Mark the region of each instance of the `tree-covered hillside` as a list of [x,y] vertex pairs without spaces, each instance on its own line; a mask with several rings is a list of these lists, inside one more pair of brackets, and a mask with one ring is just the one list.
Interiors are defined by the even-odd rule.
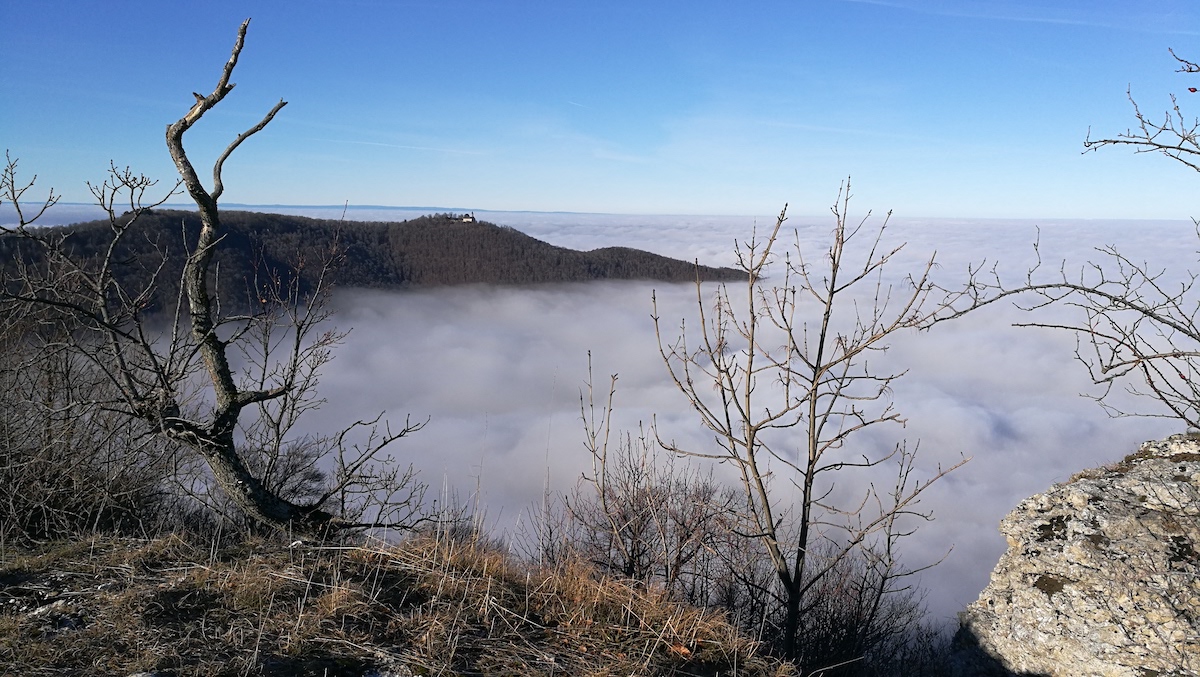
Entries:
[[[240,211],[221,212],[225,232],[216,254],[216,284],[222,301],[239,306],[251,300],[273,275],[286,284],[299,269],[301,291],[312,289],[323,262],[336,256],[332,282],[341,287],[388,288],[467,284],[524,284],[642,279],[672,282],[739,279],[739,271],[700,266],[635,249],[612,247],[583,252],[551,245],[508,227],[463,219],[451,214],[432,215],[401,222],[349,222]],[[158,306],[176,298],[185,253],[183,233],[193,242],[200,221],[195,211],[155,210],[141,215],[131,232],[120,240],[115,275],[126,288],[142,288],[157,275]],[[56,229],[68,236],[69,249],[85,257],[99,257],[112,236],[108,220],[71,225]],[[0,240],[0,259],[9,267],[18,259],[37,265],[42,258],[30,242],[4,235]]]

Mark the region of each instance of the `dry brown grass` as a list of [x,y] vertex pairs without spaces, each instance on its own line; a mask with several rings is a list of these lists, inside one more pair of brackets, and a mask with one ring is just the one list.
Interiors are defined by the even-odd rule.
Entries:
[[143,671],[165,675],[612,675],[787,675],[789,667],[757,654],[757,645],[741,636],[718,614],[682,605],[623,582],[598,579],[590,569],[574,563],[554,572],[536,571],[483,544],[419,538],[399,546],[355,548],[290,548],[259,541],[223,549],[194,545],[174,536],[150,541],[100,538],[56,545],[29,553],[8,553],[0,562],[0,673],[28,675],[127,675]]

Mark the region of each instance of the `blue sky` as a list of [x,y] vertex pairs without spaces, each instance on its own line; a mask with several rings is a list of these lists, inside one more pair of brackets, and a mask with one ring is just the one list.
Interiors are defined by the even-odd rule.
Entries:
[[84,181],[100,180],[110,160],[168,182],[175,176],[162,139],[164,127],[188,109],[192,91],[211,92],[241,19],[253,17],[234,92],[187,137],[194,161],[205,167],[234,135],[253,124],[280,97],[290,102],[273,124],[239,150],[226,168],[226,203],[425,205],[479,209],[688,214],[770,214],[789,201],[795,213],[822,213],[847,175],[852,175],[861,206],[912,217],[1099,218],[1184,218],[1200,215],[1191,197],[1199,176],[1168,159],[1117,149],[1081,154],[1089,125],[1098,136],[1123,131],[1132,120],[1127,86],[1146,111],[1166,111],[1172,91],[1199,113],[1200,97],[1187,98],[1200,77],[1177,74],[1168,47],[1186,56],[1200,31],[1200,4],[1173,0],[1152,3],[949,0],[766,2],[431,1],[277,2],[1,2],[0,144],[21,160],[21,169],[75,202],[89,199]]

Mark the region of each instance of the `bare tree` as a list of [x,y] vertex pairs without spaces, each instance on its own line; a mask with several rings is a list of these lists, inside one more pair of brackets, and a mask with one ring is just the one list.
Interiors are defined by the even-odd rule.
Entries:
[[[230,142],[214,163],[211,192],[202,184],[184,149],[183,135],[234,89],[230,80],[244,44],[249,19],[239,29],[233,50],[212,93],[197,99],[185,115],[167,127],[166,142],[182,180],[160,200],[144,201],[156,182],[114,166],[105,182],[90,189],[107,214],[111,235],[98,256],[81,255],[73,250],[70,231],[30,227],[58,198],[53,192],[29,215],[21,207],[22,197],[34,184],[18,180],[16,161],[9,159],[0,184],[0,199],[15,206],[19,224],[5,229],[16,258],[0,289],[0,310],[18,317],[46,313],[71,320],[75,329],[66,347],[102,370],[114,393],[91,404],[141,422],[148,432],[181,444],[199,455],[220,496],[201,483],[194,495],[216,509],[223,500],[258,524],[307,536],[321,536],[362,528],[405,528],[417,521],[423,487],[385,455],[388,445],[424,425],[408,421],[396,431],[378,418],[357,422],[337,435],[295,439],[293,432],[299,415],[321,404],[315,393],[317,375],[343,334],[323,329],[328,273],[337,260],[337,251],[316,264],[317,291],[306,296],[282,277],[267,274],[252,285],[260,304],[249,313],[231,314],[212,292],[215,283],[214,254],[224,237],[217,203],[224,190],[222,166],[247,138],[263,130],[286,103],[281,100],[256,124]],[[202,226],[183,251],[171,251],[158,240],[159,262],[129,261],[120,256],[124,238],[151,237],[134,227],[140,216],[175,194],[181,184],[198,207]],[[150,314],[167,256],[186,256],[172,316]],[[134,290],[123,285],[117,269],[133,264],[149,269],[148,282]],[[332,458],[333,472],[326,477],[317,462]]]
[[[855,443],[859,433],[883,424],[903,424],[890,399],[890,386],[904,372],[879,372],[870,361],[897,332],[920,327],[946,308],[949,300],[930,299],[938,291],[929,279],[933,258],[898,288],[884,281],[883,270],[903,248],[881,248],[886,221],[862,247],[855,249],[867,219],[855,225],[848,222],[849,182],[845,183],[832,210],[836,222],[822,262],[809,262],[798,242],[782,260],[782,279],[773,285],[764,281],[786,218],[786,206],[766,240],[752,239],[737,248],[738,264],[747,277],[740,306],[724,284],[717,289],[709,311],[700,283],[696,288],[698,326],[681,326],[677,340],[664,339],[656,300],[654,314],[661,355],[675,383],[715,437],[716,450],[689,449],[659,440],[671,452],[709,459],[733,466],[743,494],[734,516],[737,534],[758,541],[768,558],[778,586],[769,591],[783,611],[777,630],[782,653],[798,661],[805,673],[830,667],[831,655],[801,655],[801,622],[825,600],[848,561],[854,558],[879,569],[863,628],[879,621],[886,597],[907,588],[900,582],[920,569],[903,568],[895,554],[896,540],[913,529],[910,519],[925,520],[931,516],[917,510],[918,497],[935,481],[966,461],[934,471],[921,480],[915,472],[915,452],[902,443],[882,449],[869,443]],[[896,464],[895,482],[890,490],[877,490],[873,484],[854,497],[836,486],[852,470],[868,471],[888,463]]]

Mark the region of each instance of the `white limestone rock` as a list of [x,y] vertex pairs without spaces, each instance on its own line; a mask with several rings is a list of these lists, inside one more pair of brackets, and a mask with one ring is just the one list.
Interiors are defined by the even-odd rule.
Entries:
[[1149,442],[1121,462],[1082,473],[1023,502],[1000,523],[1010,546],[993,571],[989,585],[963,613],[957,643],[960,675],[1016,674],[1062,676],[1147,677],[1200,674],[1200,437],[1177,435],[1162,441]]

